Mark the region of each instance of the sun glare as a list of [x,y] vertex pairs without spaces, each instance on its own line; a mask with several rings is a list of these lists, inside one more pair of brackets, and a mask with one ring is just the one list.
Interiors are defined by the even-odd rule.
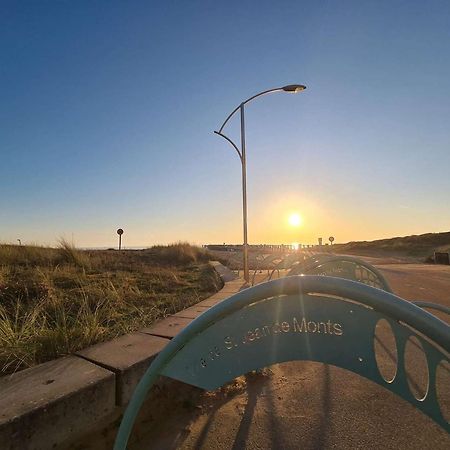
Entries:
[[299,243],[295,242],[294,242],[291,244],[293,249],[296,250],[300,249],[299,248]]
[[296,227],[300,226],[302,222],[302,218],[301,218],[300,214],[296,213],[291,213],[293,214],[290,214],[288,221],[291,226]]

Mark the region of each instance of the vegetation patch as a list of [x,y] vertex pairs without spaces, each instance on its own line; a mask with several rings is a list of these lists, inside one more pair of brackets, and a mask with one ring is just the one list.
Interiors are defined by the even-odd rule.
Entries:
[[105,251],[79,251],[64,240],[57,249],[34,246],[0,245],[0,373],[9,373],[74,352],[91,345],[150,325],[157,320],[194,304],[216,292],[222,285],[220,278],[207,261],[214,258],[205,250],[183,243],[154,247],[145,250]]
[[446,252],[450,251],[450,232],[444,232],[440,233],[430,233],[419,235],[413,235],[404,237],[400,237],[371,241],[352,242],[345,244],[337,244],[333,245],[334,252],[360,255],[377,256],[381,254],[397,256],[403,256],[424,259],[428,259],[436,251],[442,251]]

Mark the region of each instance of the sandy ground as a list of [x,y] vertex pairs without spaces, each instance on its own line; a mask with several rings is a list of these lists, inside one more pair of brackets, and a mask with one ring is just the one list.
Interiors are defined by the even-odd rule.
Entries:
[[[348,371],[327,365],[302,361],[278,364],[259,372],[240,377],[230,384],[217,391],[201,394],[192,408],[175,408],[170,416],[162,419],[158,428],[143,434],[139,444],[132,445],[132,449],[306,449],[450,449],[450,436],[432,421],[411,405],[383,388]],[[396,293],[404,298],[434,301],[450,306],[450,267],[415,264],[400,264],[394,260],[370,258],[370,263],[375,264],[381,269]],[[450,413],[450,374],[446,372],[447,387],[441,397]],[[392,358],[388,352],[379,356],[387,366]],[[422,375],[418,370],[416,381],[420,384]]]

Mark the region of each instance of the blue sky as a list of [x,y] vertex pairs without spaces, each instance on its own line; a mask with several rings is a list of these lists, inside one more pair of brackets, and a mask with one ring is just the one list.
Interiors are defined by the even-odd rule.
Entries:
[[[246,109],[249,205],[249,242],[314,242],[318,236],[336,235],[336,242],[450,230],[450,2],[393,1],[172,2],[8,1],[0,2],[0,150],[2,158],[0,169],[0,241],[55,244],[59,237],[73,238],[79,246],[113,246],[116,242],[115,229],[124,228],[124,245],[136,246],[185,240],[197,243],[242,241],[240,161],[227,143],[212,133],[239,102],[260,91],[290,83],[305,83],[309,89],[297,95],[278,93],[255,100]],[[303,227],[290,230],[286,218],[294,210],[303,216]],[[225,132],[239,141],[237,120]]]

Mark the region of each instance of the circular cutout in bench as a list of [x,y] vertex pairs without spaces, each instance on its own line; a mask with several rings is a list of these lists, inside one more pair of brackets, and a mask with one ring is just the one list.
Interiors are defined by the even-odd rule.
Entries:
[[442,360],[437,368],[436,375],[436,389],[437,397],[441,413],[445,420],[450,423],[450,364],[448,361]]
[[397,372],[398,360],[397,346],[395,336],[392,330],[391,326],[387,320],[381,319],[376,323],[374,338],[374,349],[377,366],[381,376],[386,382],[391,383],[395,378]]
[[414,336],[410,336],[406,342],[405,351],[405,370],[408,384],[411,392],[416,399],[420,401],[425,399],[428,391],[429,381],[429,375],[427,359],[422,345],[418,338]]

